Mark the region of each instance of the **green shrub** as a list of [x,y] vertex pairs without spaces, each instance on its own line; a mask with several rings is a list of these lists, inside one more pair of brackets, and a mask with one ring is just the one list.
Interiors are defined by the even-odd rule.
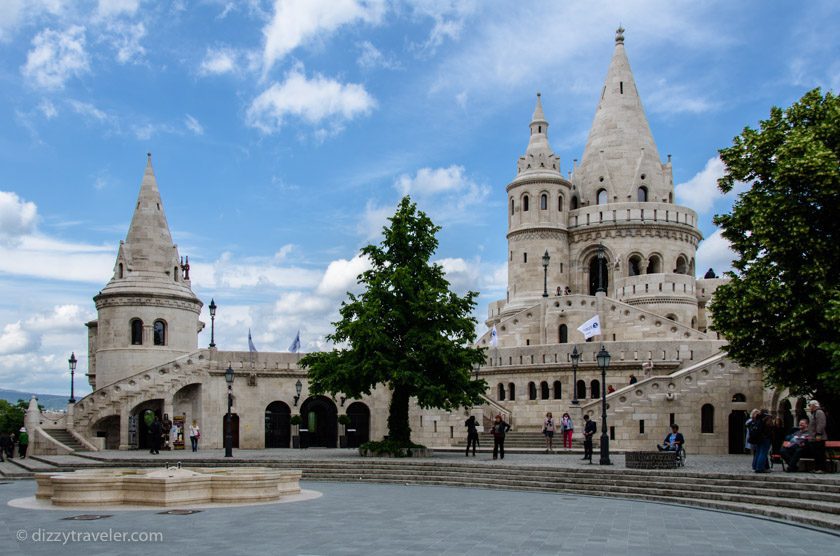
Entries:
[[301,421],[301,419],[300,415],[293,415],[290,420],[290,424],[293,425],[300,425]]
[[343,414],[338,417],[338,420],[339,424],[346,426],[350,424],[350,417],[345,414]]
[[425,446],[417,444],[400,442],[395,440],[383,440],[381,441],[370,441],[359,446],[359,454],[363,456],[368,452],[378,456],[407,457],[412,457],[415,449],[425,449]]

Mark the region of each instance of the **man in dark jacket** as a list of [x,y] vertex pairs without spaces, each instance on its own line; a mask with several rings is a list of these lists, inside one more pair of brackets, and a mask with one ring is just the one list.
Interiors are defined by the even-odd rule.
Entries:
[[150,427],[150,454],[159,454],[162,430],[162,426],[160,421],[157,415]]
[[585,424],[584,429],[584,455],[583,460],[588,460],[592,464],[593,444],[593,439],[594,435],[597,431],[597,426],[595,422],[590,419],[589,415],[584,415],[584,420]]

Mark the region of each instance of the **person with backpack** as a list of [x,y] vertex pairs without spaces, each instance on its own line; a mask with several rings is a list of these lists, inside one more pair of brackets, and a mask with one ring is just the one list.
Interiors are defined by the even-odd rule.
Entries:
[[761,409],[758,415],[750,421],[748,428],[748,442],[754,446],[754,454],[752,467],[755,473],[769,473],[769,454],[772,438],[771,432],[772,428],[772,418],[767,409]]
[[476,416],[472,415],[465,421],[465,425],[467,428],[467,446],[465,456],[469,456],[470,447],[472,447],[473,456],[476,457],[476,449],[479,443],[479,436],[477,428]]

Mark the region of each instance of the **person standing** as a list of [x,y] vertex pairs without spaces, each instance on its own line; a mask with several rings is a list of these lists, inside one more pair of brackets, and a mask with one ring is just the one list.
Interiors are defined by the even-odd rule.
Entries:
[[556,427],[552,412],[547,412],[544,420],[543,433],[545,438],[546,446],[546,453],[553,452],[553,437],[555,433]]
[[19,453],[19,457],[23,459],[26,457],[26,453],[28,448],[29,440],[28,434],[25,427],[21,427],[18,441]]
[[637,383],[638,381],[637,377],[633,374],[631,374],[629,378],[629,384],[632,385]]
[[585,428],[584,429],[584,455],[583,460],[589,460],[590,464],[592,463],[593,445],[593,439],[594,435],[597,431],[597,426],[595,422],[590,419],[589,415],[584,415]]
[[160,447],[161,443],[162,431],[162,427],[160,419],[156,415],[150,427],[150,454],[159,454]]
[[502,418],[498,413],[495,418],[492,431],[494,439],[493,460],[496,460],[497,458],[504,459],[504,444],[506,432],[508,432],[511,427]]
[[465,456],[469,456],[470,447],[472,447],[473,456],[475,457],[479,440],[479,436],[475,416],[470,416],[465,422],[468,431],[467,442],[467,446]]
[[9,452],[10,438],[7,432],[2,432],[0,435],[0,462],[5,461],[5,457],[7,456]]
[[189,432],[191,443],[192,452],[197,452],[198,445],[198,441],[200,437],[200,429],[196,419],[194,419],[190,427]]
[[757,473],[769,473],[769,452],[772,440],[771,435],[771,423],[772,419],[767,409],[761,409],[758,415],[751,422],[749,428],[749,442],[754,445],[753,470]]
[[810,440],[808,444],[810,451],[813,456],[814,460],[815,473],[823,473],[825,469],[826,459],[825,449],[826,435],[826,416],[824,411],[820,407],[818,400],[812,400],[807,404],[811,413],[811,417],[808,430],[810,434]]
[[563,445],[564,449],[572,449],[572,440],[574,428],[572,419],[568,413],[564,413],[561,419],[561,423],[560,424],[563,437]]

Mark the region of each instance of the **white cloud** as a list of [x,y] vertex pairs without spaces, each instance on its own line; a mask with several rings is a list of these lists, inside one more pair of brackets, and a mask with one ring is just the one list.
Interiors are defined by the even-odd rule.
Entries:
[[402,195],[431,195],[444,192],[454,191],[463,188],[467,183],[462,166],[453,165],[447,168],[422,168],[412,177],[407,174],[403,174],[397,178],[395,186]]
[[111,18],[124,15],[131,15],[135,14],[139,6],[140,0],[99,0],[97,8],[97,15],[102,18]]
[[394,186],[401,195],[411,195],[417,202],[420,209],[425,211],[436,221],[447,224],[468,222],[474,219],[469,209],[483,203],[489,195],[491,188],[479,184],[466,176],[463,166],[453,165],[446,168],[421,168],[413,177],[405,173],[396,179]]
[[285,244],[275,253],[274,258],[277,262],[285,261],[287,257],[294,249],[294,245],[290,244]]
[[90,103],[71,99],[67,102],[76,113],[89,119],[95,120],[99,122],[106,122],[112,119],[109,115],[92,104]]
[[447,40],[457,40],[460,36],[467,18],[476,12],[477,4],[474,0],[410,0],[409,4],[411,5],[415,16],[428,17],[433,20],[434,24],[425,42],[419,46],[422,51],[432,53]]
[[223,47],[221,48],[208,48],[204,58],[199,68],[199,75],[218,75],[235,72],[237,68],[237,60],[238,54],[234,49]]
[[22,74],[36,87],[54,90],[63,88],[67,80],[73,77],[81,75],[89,70],[89,58],[85,48],[85,28],[74,24],[61,33],[48,28],[36,35],[32,42],[32,49],[28,52],[26,64],[21,68]]
[[364,41],[358,44],[361,52],[357,58],[357,64],[362,68],[368,70],[379,68],[392,70],[397,69],[401,69],[401,65],[398,60],[384,54],[369,41]]
[[30,333],[23,328],[21,322],[14,323],[5,325],[0,336],[0,355],[6,355],[22,353],[38,349],[40,346],[40,341],[37,335]]
[[381,20],[386,7],[382,0],[275,0],[273,17],[263,30],[265,41],[263,55],[263,72],[267,73],[275,63],[299,46],[315,39],[323,39],[342,26],[358,22],[377,24]]
[[36,20],[45,14],[60,16],[68,3],[64,0],[3,0],[0,12],[0,42],[5,42],[11,39],[18,29],[31,22]]
[[132,24],[124,22],[111,22],[107,24],[103,33],[103,40],[108,43],[117,51],[116,58],[121,65],[132,61],[136,63],[141,61],[146,52],[144,47],[140,43],[141,39],[146,36],[146,29],[143,22],[139,22]]
[[719,276],[726,271],[732,270],[732,261],[737,258],[736,253],[732,250],[729,242],[722,235],[722,229],[716,229],[712,235],[704,239],[700,244],[696,253],[696,268],[699,276],[703,276],[709,268],[714,269],[716,274]]
[[0,191],[0,245],[17,246],[20,242],[23,236],[33,233],[36,227],[37,219],[37,206],[32,202],[24,201],[13,192]]
[[25,327],[28,330],[42,333],[53,332],[70,332],[79,331],[84,322],[93,318],[93,314],[88,311],[83,311],[79,305],[71,304],[67,304],[54,307],[51,313],[43,313],[34,316],[26,320]]
[[369,200],[366,204],[365,211],[363,212],[357,225],[357,231],[365,241],[369,241],[380,238],[383,227],[388,224],[388,218],[394,213],[395,207],[391,206],[377,206],[373,201]]
[[47,120],[52,119],[58,115],[58,111],[52,102],[47,99],[44,99],[39,103],[38,108],[42,113]]
[[217,260],[211,263],[191,262],[191,281],[202,288],[211,289],[221,288],[240,289],[256,287],[289,288],[316,287],[320,278],[320,271],[291,266],[283,266],[275,264],[270,260],[250,260],[235,259],[231,252],[224,252]]
[[686,113],[695,114],[703,114],[717,109],[718,104],[697,94],[698,88],[696,84],[691,86],[671,84],[665,79],[659,79],[647,97],[645,105],[650,107],[649,112],[669,115]]
[[203,135],[204,131],[203,127],[198,120],[189,114],[185,114],[185,125],[190,131],[196,135]]
[[316,294],[322,296],[333,297],[339,297],[344,295],[348,291],[358,291],[357,283],[357,277],[363,272],[370,268],[370,261],[366,256],[356,255],[351,260],[341,259],[332,261],[328,266],[321,280],[316,289]]
[[705,167],[688,181],[675,185],[675,192],[678,203],[693,209],[698,213],[703,214],[711,210],[716,202],[720,199],[733,197],[749,189],[749,185],[742,182],[737,182],[731,191],[725,195],[717,188],[717,180],[725,174],[725,166],[719,157],[715,156],[707,161]]
[[293,117],[314,125],[320,124],[326,120],[327,126],[333,128],[357,116],[369,113],[376,105],[375,99],[359,84],[344,84],[317,74],[310,80],[302,72],[300,67],[296,67],[288,73],[283,83],[275,83],[255,99],[248,108],[246,118],[248,124],[267,134],[276,132],[283,126],[287,118]]
[[12,275],[64,281],[87,282],[102,285],[112,276],[116,252],[114,247],[97,246],[71,243],[39,235],[22,236],[14,248],[0,243],[0,272]]

